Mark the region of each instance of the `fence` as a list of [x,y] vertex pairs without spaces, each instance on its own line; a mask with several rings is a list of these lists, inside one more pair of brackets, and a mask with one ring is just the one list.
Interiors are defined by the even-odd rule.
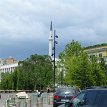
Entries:
[[29,99],[23,99],[25,98],[21,99],[15,98],[15,97],[11,95],[11,97],[10,95],[8,100],[6,100],[6,102],[5,107],[43,107],[45,105],[52,105],[53,103],[53,93],[43,93],[41,97],[39,97],[35,94],[32,94]]

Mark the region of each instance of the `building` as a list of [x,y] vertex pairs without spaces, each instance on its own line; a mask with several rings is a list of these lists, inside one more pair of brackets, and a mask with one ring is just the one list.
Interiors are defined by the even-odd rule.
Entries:
[[14,70],[18,65],[18,60],[13,59],[15,58],[10,57],[5,59],[0,58],[0,73],[3,72],[13,72]]
[[15,58],[10,57],[6,59],[4,59],[0,58],[0,82],[1,80],[1,73],[2,73],[11,72],[9,73],[13,72],[18,65],[18,60],[13,59]]
[[14,63],[12,64],[4,65],[0,66],[0,71],[1,73],[4,72],[2,73],[9,72],[13,72],[18,65],[18,63]]
[[6,64],[10,64],[17,63],[17,60],[13,59],[15,58],[10,57],[6,59],[5,62]]
[[52,56],[52,52],[53,44],[53,39],[52,26],[52,20],[51,22],[50,29],[49,42],[49,56],[53,57]]
[[104,58],[104,59],[107,64],[107,44],[98,44],[100,45],[95,45],[87,47],[85,47],[85,51],[90,57],[95,56],[99,58]]
[[0,66],[5,64],[5,59],[1,58],[0,59]]
[[6,65],[16,63],[19,61],[11,57],[10,57],[5,59],[1,58],[0,59],[0,67],[2,65]]

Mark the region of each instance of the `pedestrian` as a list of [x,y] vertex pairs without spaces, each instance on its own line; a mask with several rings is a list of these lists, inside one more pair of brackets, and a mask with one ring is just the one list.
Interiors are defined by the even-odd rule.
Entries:
[[50,89],[48,87],[47,92],[48,93],[50,93]]
[[39,97],[40,92],[37,90],[36,91],[36,95]]
[[40,97],[42,96],[42,91],[38,91],[37,89],[37,96]]
[[40,91],[40,98],[42,95],[42,91]]

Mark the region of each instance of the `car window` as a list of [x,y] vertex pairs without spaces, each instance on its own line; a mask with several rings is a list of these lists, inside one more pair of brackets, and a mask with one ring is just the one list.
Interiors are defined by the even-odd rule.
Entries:
[[57,90],[56,94],[63,95],[67,94],[65,95],[71,95],[76,93],[76,90],[72,88],[67,88],[69,89],[61,89]]
[[101,106],[107,106],[107,92],[105,91],[89,91],[86,95],[85,100],[85,104],[88,105]]
[[73,99],[72,104],[73,102],[73,107],[77,107],[78,103],[79,102],[84,100],[85,92],[84,92],[80,93],[80,94],[76,96],[77,97]]
[[103,92],[101,99],[101,101],[100,105],[105,106],[107,107],[107,91]]
[[92,90],[89,91],[90,90],[83,92],[76,96],[77,97],[73,99],[72,102],[73,103],[73,107],[79,107],[77,106],[79,102],[83,102],[83,105],[88,105],[98,107],[98,106],[103,107],[101,106],[107,107],[107,91]]
[[88,91],[85,97],[85,104],[88,105],[94,105],[92,104],[96,101],[95,100],[97,94],[96,90],[95,92],[93,91]]

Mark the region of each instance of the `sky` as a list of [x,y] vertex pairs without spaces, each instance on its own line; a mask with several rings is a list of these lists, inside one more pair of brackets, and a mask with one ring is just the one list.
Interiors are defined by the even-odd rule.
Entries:
[[51,20],[53,23],[53,30],[56,30],[56,34],[58,35],[58,45],[56,46],[56,50],[57,56],[64,49],[66,44],[70,43],[72,40],[79,41],[82,45],[83,46],[87,46],[102,43],[106,43],[107,41],[107,0],[0,0],[0,57],[3,58],[13,57],[16,59],[25,59],[31,55],[34,54],[48,55],[48,44],[50,25]]

